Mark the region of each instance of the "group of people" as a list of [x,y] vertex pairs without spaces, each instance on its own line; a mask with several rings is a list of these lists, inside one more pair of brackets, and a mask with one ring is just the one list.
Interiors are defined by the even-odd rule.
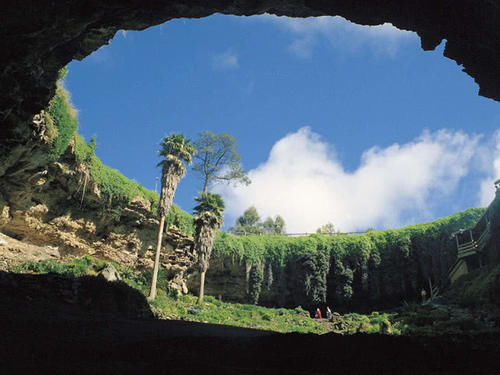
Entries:
[[[316,310],[315,315],[315,319],[322,319],[322,314],[320,309],[319,306]],[[332,313],[329,307],[327,305],[326,310],[326,319],[330,320],[332,317]]]

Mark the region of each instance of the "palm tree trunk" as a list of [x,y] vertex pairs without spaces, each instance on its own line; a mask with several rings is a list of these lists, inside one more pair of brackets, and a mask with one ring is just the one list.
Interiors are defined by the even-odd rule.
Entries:
[[199,300],[199,304],[201,304],[203,303],[204,291],[205,277],[206,271],[202,271],[200,275],[200,283]]
[[162,241],[163,231],[164,229],[165,217],[166,216],[162,215],[160,221],[158,236],[157,248],[156,250],[154,266],[150,293],[148,300],[154,300],[156,296],[156,287],[159,268],[160,252]]

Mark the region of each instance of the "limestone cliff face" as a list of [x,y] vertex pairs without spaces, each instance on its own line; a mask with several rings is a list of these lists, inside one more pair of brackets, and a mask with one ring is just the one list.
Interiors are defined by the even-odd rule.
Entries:
[[[37,163],[39,170],[22,183],[13,184],[12,180],[7,183],[0,184],[0,190],[9,200],[0,202],[0,232],[26,243],[28,247],[18,246],[0,246],[0,264],[5,266],[28,260],[42,259],[45,251],[46,258],[62,258],[76,256],[91,255],[104,260],[113,261],[123,266],[139,269],[152,268],[157,237],[158,220],[151,210],[151,202],[137,196],[130,202],[119,202],[108,208],[107,202],[103,202],[98,186],[91,179],[84,185],[84,176],[88,175],[85,165],[75,162],[73,145],[71,145],[59,162],[42,164],[27,158],[28,162]],[[187,294],[185,275],[188,269],[194,265],[196,257],[193,247],[193,239],[189,236],[182,234],[180,229],[171,225],[164,237],[161,259],[161,265],[167,270],[171,287]],[[25,252],[31,246],[38,246],[37,256],[31,251]]]

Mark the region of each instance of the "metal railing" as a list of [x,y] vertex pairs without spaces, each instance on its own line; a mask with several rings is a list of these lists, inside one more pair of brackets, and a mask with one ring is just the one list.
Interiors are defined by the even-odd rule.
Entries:
[[[356,235],[368,233],[370,231],[363,231],[361,232],[345,232],[323,233],[318,233],[314,232],[308,233],[309,232],[299,233],[293,233],[271,234],[273,235],[289,237],[304,237],[312,235],[319,234],[327,236],[351,235]],[[265,235],[268,235],[265,233],[232,233],[233,235],[240,236]]]

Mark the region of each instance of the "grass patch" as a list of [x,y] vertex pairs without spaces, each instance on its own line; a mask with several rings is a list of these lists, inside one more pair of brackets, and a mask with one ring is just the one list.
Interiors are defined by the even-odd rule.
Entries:
[[96,272],[102,269],[106,264],[106,263],[89,256],[83,256],[85,257],[75,259],[71,262],[62,263],[51,260],[45,260],[38,262],[26,262],[20,265],[11,267],[10,271],[16,273],[34,273],[38,274],[53,273],[68,275],[76,277],[87,275],[92,271]]
[[290,309],[278,308],[280,309],[267,308],[259,306],[233,303],[228,303],[218,300],[212,296],[206,296],[202,305],[198,305],[198,298],[192,295],[180,296],[177,298],[167,296],[163,293],[158,296],[156,300],[152,303],[154,310],[160,317],[170,319],[178,319],[208,323],[219,324],[273,331],[285,333],[290,332],[310,333],[321,334],[327,332],[327,328],[316,321],[309,316],[309,312],[299,307],[295,309]]
[[393,313],[379,312],[375,311],[369,315],[353,313],[349,313],[344,315],[334,315],[332,323],[334,332],[344,334],[351,334],[360,333],[373,334],[377,333],[399,335],[401,334],[401,324],[398,319],[398,313]]

